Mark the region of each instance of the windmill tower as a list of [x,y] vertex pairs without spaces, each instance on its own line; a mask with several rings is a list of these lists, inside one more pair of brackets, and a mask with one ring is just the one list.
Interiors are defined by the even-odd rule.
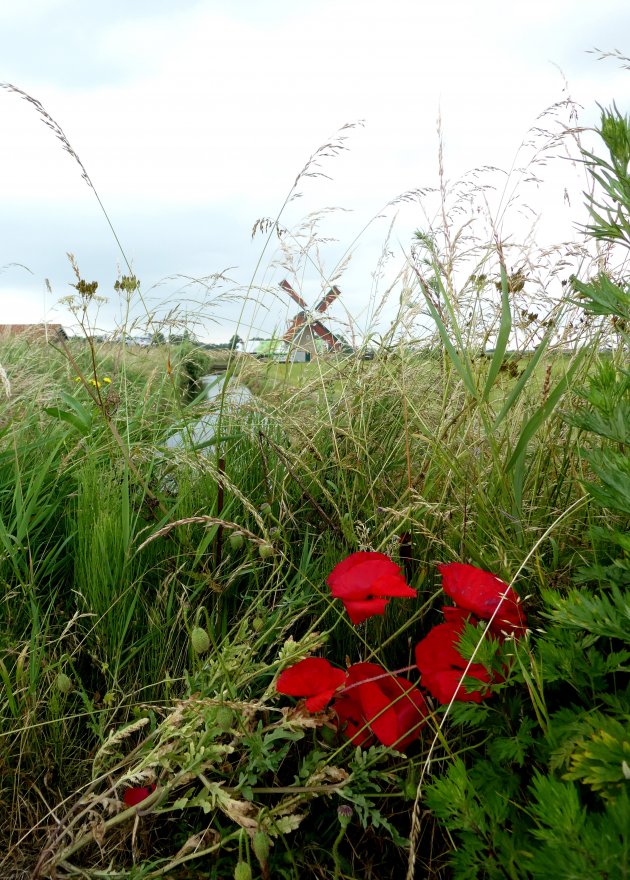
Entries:
[[309,310],[305,302],[293,289],[287,280],[283,280],[279,285],[300,306],[300,310],[290,321],[283,338],[288,344],[312,356],[318,355],[322,349],[322,343],[331,351],[340,351],[345,342],[333,333],[319,318],[340,295],[340,289],[334,285],[313,309]]

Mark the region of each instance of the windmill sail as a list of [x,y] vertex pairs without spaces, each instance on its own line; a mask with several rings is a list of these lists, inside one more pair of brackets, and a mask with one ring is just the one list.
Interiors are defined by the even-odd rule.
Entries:
[[341,292],[337,286],[333,286],[317,305],[315,307],[313,311],[324,313],[333,302],[337,299]]
[[336,286],[332,287],[310,313],[305,302],[293,289],[287,280],[283,280],[279,285],[302,309],[290,320],[283,338],[285,342],[291,343],[314,353],[318,353],[319,348],[316,337],[324,342],[330,350],[339,350],[344,342],[336,336],[314,315],[324,313],[340,294],[340,290]]
[[302,309],[306,311],[308,307],[304,300],[297,294],[286,279],[280,282],[280,286],[299,304]]

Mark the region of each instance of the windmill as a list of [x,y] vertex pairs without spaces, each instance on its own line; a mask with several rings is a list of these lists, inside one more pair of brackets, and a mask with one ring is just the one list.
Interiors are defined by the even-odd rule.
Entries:
[[344,340],[334,334],[323,324],[317,315],[323,315],[340,294],[340,289],[334,285],[311,311],[305,302],[293,289],[287,280],[283,280],[279,285],[300,306],[300,310],[290,321],[283,338],[285,342],[311,355],[317,355],[321,350],[321,341],[332,351],[340,351],[345,344]]

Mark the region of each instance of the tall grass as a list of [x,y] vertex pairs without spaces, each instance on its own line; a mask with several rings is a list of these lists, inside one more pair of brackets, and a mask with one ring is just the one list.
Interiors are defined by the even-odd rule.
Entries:
[[[412,645],[434,623],[440,594],[435,575],[436,561],[464,560],[512,581],[526,601],[531,620],[540,623],[541,589],[568,587],[596,516],[584,501],[585,461],[577,454],[578,423],[570,417],[579,400],[573,393],[599,362],[602,339],[615,343],[614,362],[624,355],[618,331],[587,320],[568,295],[560,295],[543,316],[526,296],[539,297],[545,286],[531,280],[543,258],[520,249],[521,270],[507,269],[508,249],[498,236],[476,241],[470,226],[483,186],[448,189],[441,165],[438,220],[417,235],[398,277],[400,308],[374,359],[331,356],[309,365],[270,365],[234,355],[229,370],[257,393],[253,402],[235,410],[220,401],[216,437],[207,448],[165,446],[175,426],[192,425],[212,407],[182,390],[180,379],[191,357],[191,346],[134,351],[125,347],[74,341],[55,347],[2,342],[0,360],[10,382],[10,395],[0,403],[0,573],[5,589],[0,615],[0,724],[2,876],[16,876],[38,864],[45,875],[98,877],[183,876],[201,852],[214,858],[206,876],[225,876],[248,850],[252,817],[273,836],[277,877],[378,877],[405,870],[408,854],[403,838],[413,833],[413,853],[426,876],[448,877],[444,855],[453,842],[427,814],[425,831],[412,822],[414,796],[438,741],[441,760],[467,751],[468,741],[444,732],[434,712],[429,735],[409,756],[372,751],[361,756],[345,743],[319,736],[321,723],[278,708],[272,683],[277,670],[325,644],[328,657],[343,666],[347,656],[399,669],[412,664]],[[324,584],[327,574],[342,557],[357,549],[381,550],[400,562],[420,601],[402,604],[357,629],[341,616]],[[179,805],[149,819],[142,832],[119,810],[122,787],[156,779],[156,766]],[[335,806],[347,799],[362,819],[344,856]],[[587,250],[559,247],[546,259],[549,276],[585,259]],[[196,655],[189,634],[201,625],[212,647],[207,657]],[[293,268],[317,263],[298,235]],[[328,151],[322,147],[297,179],[312,175]],[[257,226],[274,235],[281,217]],[[227,706],[232,713],[226,726],[216,713]],[[202,818],[209,811],[216,820],[214,831]],[[323,809],[308,811],[311,799],[319,798]],[[324,286],[338,273],[323,272]]]

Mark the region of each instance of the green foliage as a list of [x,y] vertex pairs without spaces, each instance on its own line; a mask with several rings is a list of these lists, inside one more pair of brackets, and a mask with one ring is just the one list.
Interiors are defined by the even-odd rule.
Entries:
[[[514,700],[507,691],[503,709],[458,706],[451,719],[468,732],[475,730],[483,738],[462,757],[451,758],[445,772],[426,786],[425,800],[432,812],[457,839],[457,850],[450,856],[455,878],[561,878],[566,879],[628,877],[630,870],[630,710],[627,682],[630,669],[630,588],[627,529],[630,512],[630,467],[627,447],[630,418],[630,376],[616,359],[598,359],[585,387],[577,392],[582,405],[564,418],[581,431],[580,456],[589,469],[581,481],[594,503],[606,509],[607,528],[594,523],[589,530],[590,546],[583,551],[584,563],[571,572],[578,588],[543,587],[540,591],[541,626],[531,645],[514,643],[511,653],[517,658],[511,677],[512,688],[520,681],[530,690],[531,706],[521,702],[519,720],[515,730]],[[589,154],[585,157],[593,175],[615,207],[603,207],[591,199],[592,235],[630,245],[628,166],[630,155],[630,122],[615,110],[603,113],[601,134],[611,153],[610,164]],[[588,284],[573,280],[573,286],[585,308],[597,315],[616,317],[619,334],[624,338],[629,304],[626,286],[601,274]],[[462,650],[470,657],[475,646],[473,628],[467,627],[461,640]],[[529,429],[526,425],[511,458],[512,465],[527,446]],[[475,658],[489,665],[498,647],[482,646]],[[527,423],[537,429],[544,406]],[[560,398],[551,394],[552,410]]]
[[91,431],[93,420],[93,413],[77,399],[63,391],[59,394],[70,410],[63,410],[59,407],[48,407],[44,409],[44,412],[51,417],[56,418],[69,424],[77,430],[82,436],[87,436]]
[[618,242],[626,246],[630,246],[630,179],[628,175],[628,144],[630,140],[630,118],[622,115],[614,105],[612,109],[602,109],[599,132],[609,152],[609,160],[589,152],[584,153],[586,163],[593,178],[600,186],[602,196],[590,196],[589,201],[589,209],[593,222],[588,227],[588,231],[595,239],[611,242]]
[[499,764],[478,760],[469,770],[461,759],[455,757],[442,776],[427,788],[426,804],[448,829],[457,833],[460,844],[451,857],[454,879],[461,880],[465,878],[501,878],[520,875],[515,873],[522,854],[524,823],[512,812],[511,801],[518,792],[518,777],[507,769],[502,771]]
[[[615,639],[630,642],[630,606],[628,602],[628,590],[623,591],[614,584],[609,587],[609,592],[597,595],[585,589],[568,591],[563,597],[554,591],[542,591],[542,597],[546,605],[546,615],[560,627],[576,630],[580,633],[590,632],[595,636]],[[584,644],[591,644],[594,639],[585,639]]]
[[532,784],[533,799],[530,808],[535,827],[532,832],[537,842],[527,859],[528,876],[535,878],[559,878],[563,880],[579,880],[586,877],[601,880],[627,877],[630,870],[630,799],[625,789],[615,801],[606,803],[600,811],[588,810],[581,802],[578,788],[571,783],[537,774]]
[[178,352],[180,376],[180,385],[184,401],[190,402],[196,399],[203,390],[202,377],[209,373],[211,361],[209,355],[189,341],[185,341],[180,344]]
[[[629,727],[630,715],[625,715],[623,722],[603,715],[599,720],[599,726],[577,742],[571,755],[569,768],[564,775],[565,779],[580,781],[605,797],[614,800],[627,786],[630,763],[630,732]],[[587,719],[592,724],[593,720],[592,716]]]
[[363,828],[372,827],[376,829],[382,828],[398,846],[408,846],[408,841],[387,818],[379,807],[379,795],[394,783],[401,783],[389,769],[380,769],[377,765],[388,758],[388,751],[382,747],[372,747],[366,750],[356,749],[348,766],[350,774],[349,781],[341,791],[344,800],[352,804],[356,811]]
[[571,282],[574,290],[578,295],[580,305],[588,311],[596,315],[613,315],[625,321],[630,307],[630,296],[626,287],[619,286],[606,274],[600,273],[597,277],[586,283],[572,276]]

